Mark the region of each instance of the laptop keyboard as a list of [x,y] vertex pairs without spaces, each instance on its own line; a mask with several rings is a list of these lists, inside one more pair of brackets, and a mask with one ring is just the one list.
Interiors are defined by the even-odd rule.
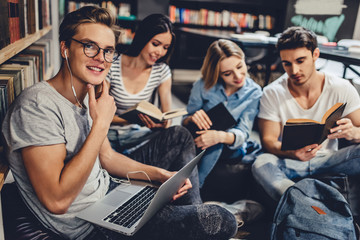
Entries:
[[129,228],[137,222],[142,216],[150,203],[156,192],[157,188],[147,186],[140,191],[122,205],[108,215],[102,220],[109,222]]

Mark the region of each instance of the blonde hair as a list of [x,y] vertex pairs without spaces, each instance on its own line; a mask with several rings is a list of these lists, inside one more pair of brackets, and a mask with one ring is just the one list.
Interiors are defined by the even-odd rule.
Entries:
[[224,59],[232,56],[236,56],[244,60],[245,58],[244,53],[238,45],[233,42],[229,40],[223,39],[219,39],[211,44],[208,49],[201,68],[202,77],[205,83],[205,89],[209,89],[215,85],[218,81],[220,77],[220,62]]
[[68,13],[64,18],[59,28],[59,41],[65,41],[65,45],[69,47],[71,39],[78,31],[78,26],[85,23],[96,23],[103,24],[109,27],[114,33],[115,39],[115,43],[117,45],[120,33],[120,28],[116,24],[116,19],[111,12],[106,9],[95,6],[85,6],[75,11]]

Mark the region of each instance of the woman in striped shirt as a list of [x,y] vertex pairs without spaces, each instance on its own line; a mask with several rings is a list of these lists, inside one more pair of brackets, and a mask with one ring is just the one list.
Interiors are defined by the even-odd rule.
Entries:
[[123,112],[143,100],[151,102],[156,94],[158,94],[162,112],[169,111],[171,106],[171,72],[167,63],[170,58],[175,42],[175,36],[173,32],[173,27],[169,19],[165,15],[159,14],[152,14],[145,18],[139,25],[136,31],[132,43],[127,51],[119,57],[117,61],[113,63],[106,80],[110,81],[110,94],[114,97],[117,108],[108,136],[113,148],[119,152],[130,153],[147,142],[154,135],[152,130],[157,129],[167,128],[171,125],[170,121],[156,124],[148,116],[141,116],[145,126],[140,126],[136,124],[131,124],[118,116]]

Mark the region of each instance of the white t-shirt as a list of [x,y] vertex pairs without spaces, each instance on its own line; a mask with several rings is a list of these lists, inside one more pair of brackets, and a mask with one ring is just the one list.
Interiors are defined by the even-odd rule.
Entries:
[[[258,116],[260,118],[281,123],[282,128],[287,120],[293,118],[301,118],[312,119],[320,122],[326,111],[335,104],[339,102],[347,104],[343,114],[345,116],[360,108],[360,101],[359,94],[349,81],[329,74],[325,74],[325,81],[322,93],[313,106],[309,109],[303,109],[294,98],[291,94],[288,88],[288,77],[286,74],[264,88],[263,95],[260,101],[260,110]],[[331,150],[336,152],[337,148],[337,140],[326,140],[323,144],[322,150],[327,151]],[[282,132],[279,138],[280,142],[282,138]]]

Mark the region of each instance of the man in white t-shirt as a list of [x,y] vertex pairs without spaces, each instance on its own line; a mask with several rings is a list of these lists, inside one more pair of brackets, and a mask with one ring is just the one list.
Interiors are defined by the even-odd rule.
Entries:
[[[260,102],[259,121],[259,128],[263,147],[267,153],[260,155],[253,165],[252,169],[255,179],[274,200],[279,200],[288,187],[295,183],[292,179],[327,173],[344,173],[350,175],[356,175],[360,173],[360,149],[359,145],[360,139],[360,98],[355,88],[346,80],[316,70],[315,63],[320,54],[317,44],[316,36],[313,32],[301,27],[290,27],[283,32],[278,41],[277,46],[286,74],[265,88]],[[338,126],[331,129],[327,139],[321,145],[312,144],[296,150],[281,151],[281,143],[283,126],[289,118],[303,118],[312,119],[320,122],[323,114],[337,102],[347,103],[342,118],[336,122]],[[341,137],[355,144],[338,150],[338,141]]]

